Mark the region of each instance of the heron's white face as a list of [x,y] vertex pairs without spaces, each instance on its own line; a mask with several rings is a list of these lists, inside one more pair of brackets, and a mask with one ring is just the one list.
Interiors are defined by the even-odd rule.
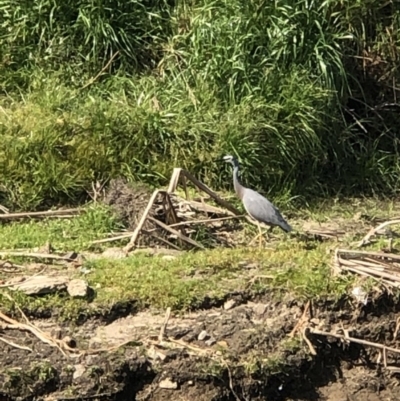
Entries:
[[227,155],[223,157],[223,160],[227,162],[232,162],[233,160],[233,156],[229,155]]

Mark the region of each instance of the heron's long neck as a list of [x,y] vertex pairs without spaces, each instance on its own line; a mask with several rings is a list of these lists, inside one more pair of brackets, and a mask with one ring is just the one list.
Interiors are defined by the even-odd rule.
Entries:
[[242,199],[243,193],[243,187],[240,182],[238,177],[239,167],[238,165],[235,165],[233,169],[233,176],[234,188],[236,193],[240,199]]

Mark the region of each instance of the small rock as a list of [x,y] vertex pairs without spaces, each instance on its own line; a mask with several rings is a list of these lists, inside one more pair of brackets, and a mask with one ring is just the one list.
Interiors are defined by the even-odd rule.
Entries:
[[177,383],[172,381],[172,380],[168,378],[161,381],[160,380],[159,387],[163,389],[168,389],[175,390],[178,388],[178,384]]
[[69,282],[67,289],[68,292],[71,297],[85,297],[87,296],[89,291],[89,287],[86,281],[84,280],[78,279],[74,279]]
[[49,276],[39,275],[27,279],[23,282],[10,287],[10,289],[15,290],[19,290],[23,292],[28,295],[37,295],[53,293],[58,291],[65,290],[68,282],[68,277],[53,277]]
[[162,259],[167,260],[172,260],[176,259],[176,256],[170,255],[164,255],[163,254]]
[[211,346],[215,344],[216,342],[215,338],[214,337],[210,337],[206,342],[205,340],[205,344],[208,346]]
[[208,335],[207,331],[203,330],[203,332],[202,330],[198,336],[198,340],[201,341],[205,340],[205,339],[210,336]]
[[152,347],[147,350],[147,355],[150,359],[157,360],[165,360],[166,356],[166,355],[158,351],[153,347]]
[[264,315],[268,307],[266,304],[256,304],[254,308],[254,312],[255,314],[260,316]]
[[227,310],[231,309],[236,305],[236,301],[232,299],[227,301],[224,304],[224,309]]
[[187,382],[187,385],[191,386],[194,385],[194,382],[191,380]]
[[73,374],[73,378],[74,380],[82,376],[85,372],[85,366],[81,364],[79,364],[74,366],[75,369]]

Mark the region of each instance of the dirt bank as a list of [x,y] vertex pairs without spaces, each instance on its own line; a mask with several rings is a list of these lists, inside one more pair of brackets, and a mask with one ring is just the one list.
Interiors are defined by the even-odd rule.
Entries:
[[[0,383],[0,394],[4,400],[55,400],[96,399],[128,401],[191,400],[205,401],[240,400],[287,401],[291,400],[362,401],[387,401],[400,399],[397,373],[388,369],[399,362],[396,354],[388,352],[380,358],[381,363],[377,364],[378,352],[375,348],[354,343],[346,344],[334,338],[310,334],[306,335],[316,352],[315,356],[311,355],[309,346],[301,339],[301,329],[293,340],[288,336],[303,314],[304,304],[292,299],[278,301],[265,296],[252,302],[238,298],[231,309],[212,308],[170,318],[166,331],[167,338],[160,344],[157,338],[165,317],[145,311],[119,318],[106,324],[99,320],[88,321],[81,326],[60,326],[49,320],[31,320],[41,329],[60,337],[69,336],[76,340],[78,349],[86,351],[69,354],[68,358],[63,356],[59,349],[46,344],[30,334],[17,330],[2,333],[2,337],[13,344],[0,343],[2,371]],[[371,305],[357,306],[342,302],[337,303],[325,301],[311,306],[312,317],[308,316],[308,325],[329,332],[336,332],[342,328],[349,330],[349,336],[397,347],[397,341],[394,337],[397,319],[400,315],[399,308],[389,297],[382,297]],[[32,351],[16,348],[14,344],[23,344]]]

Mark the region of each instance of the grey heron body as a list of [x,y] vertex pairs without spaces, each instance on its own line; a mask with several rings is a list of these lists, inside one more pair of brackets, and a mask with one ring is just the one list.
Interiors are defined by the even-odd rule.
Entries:
[[288,224],[281,214],[278,208],[273,205],[269,200],[257,192],[249,188],[245,187],[241,184],[238,176],[239,172],[239,162],[234,156],[228,155],[222,158],[233,165],[233,181],[236,194],[241,200],[246,211],[253,219],[257,221],[259,229],[259,234],[261,237],[261,229],[259,223],[261,222],[271,227],[272,230],[275,227],[280,227],[283,231],[288,232],[292,231],[292,227]]

